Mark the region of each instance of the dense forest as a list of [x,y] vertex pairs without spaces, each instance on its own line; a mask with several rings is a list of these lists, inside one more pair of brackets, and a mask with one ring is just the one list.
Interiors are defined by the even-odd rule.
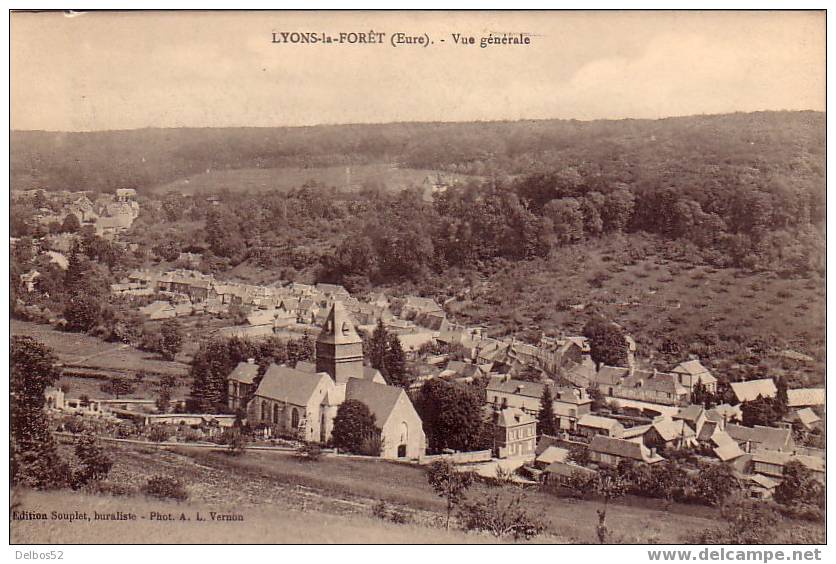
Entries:
[[762,112],[646,120],[589,121],[560,120],[460,123],[410,123],[279,128],[160,129],[76,133],[13,131],[11,135],[12,188],[21,189],[112,191],[118,187],[146,190],[190,175],[211,170],[323,166],[382,162],[420,169],[433,169],[480,176],[496,174],[518,175],[573,167],[593,191],[620,181],[641,190],[659,185],[683,189],[709,182],[720,185],[743,177],[764,185],[777,179],[823,192],[825,114],[813,112]]

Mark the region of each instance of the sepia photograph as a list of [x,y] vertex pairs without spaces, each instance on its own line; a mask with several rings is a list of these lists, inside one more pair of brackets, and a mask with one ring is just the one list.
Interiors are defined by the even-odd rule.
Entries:
[[[649,545],[625,560],[821,560],[826,527],[826,10],[728,10],[363,10],[9,10],[9,409],[10,541],[22,559],[53,559],[42,545],[399,545],[532,545]],[[745,545],[786,545],[756,557]]]

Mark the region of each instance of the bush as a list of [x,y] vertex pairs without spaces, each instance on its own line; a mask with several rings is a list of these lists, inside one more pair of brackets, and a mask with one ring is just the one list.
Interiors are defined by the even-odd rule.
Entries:
[[63,423],[65,431],[70,433],[77,434],[85,432],[85,423],[80,416],[72,416],[64,421]]
[[320,446],[316,444],[306,443],[297,449],[295,453],[296,457],[303,460],[313,461],[317,461],[320,459],[322,450]]
[[136,490],[128,486],[110,481],[104,481],[96,481],[86,484],[82,489],[83,492],[92,494],[116,496],[127,496],[136,494]]
[[227,451],[230,456],[239,456],[243,454],[247,443],[247,439],[241,431],[240,429],[226,429],[221,437],[223,444],[227,446]]
[[171,436],[168,430],[164,426],[158,425],[154,425],[150,427],[147,433],[148,440],[152,442],[164,442],[168,440]]
[[75,454],[79,461],[80,466],[72,475],[72,488],[77,489],[90,482],[98,481],[104,479],[107,475],[112,467],[113,461],[100,446],[94,435],[86,433],[78,437],[75,448]]
[[118,424],[115,431],[116,437],[122,439],[130,438],[136,436],[138,432],[138,430],[135,424],[129,421],[123,421]]
[[160,499],[170,499],[178,501],[185,501],[188,497],[188,493],[183,485],[179,480],[165,476],[158,475],[149,479],[142,489],[143,494]]
[[380,434],[381,433],[372,433],[363,439],[359,450],[359,454],[369,456],[377,457],[381,455],[384,445],[384,441]]
[[381,500],[372,507],[372,514],[376,517],[383,520],[387,520],[397,524],[408,524],[411,520],[410,516],[406,513],[395,508],[391,508],[385,503],[387,502]]
[[521,538],[529,539],[542,533],[546,529],[546,524],[533,514],[528,512],[524,498],[519,493],[505,494],[500,492],[487,495],[475,500],[467,500],[459,506],[458,514],[463,530],[487,532],[497,537],[511,536],[516,540]]

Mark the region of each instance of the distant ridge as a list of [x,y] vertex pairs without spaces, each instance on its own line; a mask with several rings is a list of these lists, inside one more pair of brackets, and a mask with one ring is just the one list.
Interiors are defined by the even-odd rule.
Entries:
[[751,166],[766,160],[779,167],[814,154],[824,156],[825,113],[810,111],[773,111],[665,118],[580,121],[574,120],[539,120],[476,122],[413,122],[382,124],[355,124],[290,127],[194,128],[157,128],[111,131],[79,132],[11,131],[11,184],[13,189],[80,190],[111,191],[118,187],[131,187],[144,191],[211,170],[274,169],[289,167],[322,167],[382,163],[416,169],[441,170],[480,177],[488,168],[502,173],[518,174],[588,162],[620,162],[627,168],[681,166],[684,159],[704,164],[722,164],[724,154]]

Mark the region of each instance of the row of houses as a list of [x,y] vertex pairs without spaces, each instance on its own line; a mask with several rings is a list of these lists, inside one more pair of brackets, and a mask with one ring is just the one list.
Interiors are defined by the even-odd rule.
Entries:
[[116,235],[129,229],[139,214],[139,205],[136,199],[136,192],[132,189],[117,189],[114,194],[103,193],[98,195],[92,201],[86,192],[70,194],[62,199],[61,194],[50,193],[51,202],[61,209],[56,212],[49,208],[39,209],[34,219],[43,225],[55,223],[62,223],[69,214],[75,215],[81,225],[93,225],[96,230],[96,234],[104,238],[113,239]]

